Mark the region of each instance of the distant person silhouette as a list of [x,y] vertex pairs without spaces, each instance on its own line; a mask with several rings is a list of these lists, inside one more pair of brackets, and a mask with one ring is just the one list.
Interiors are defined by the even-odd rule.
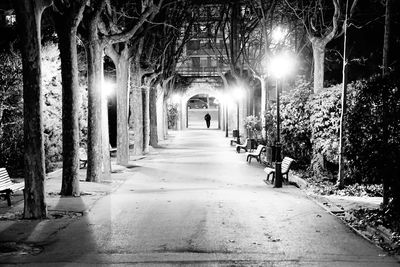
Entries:
[[208,113],[204,116],[204,120],[205,118],[207,128],[211,127],[210,126],[211,117],[209,113]]

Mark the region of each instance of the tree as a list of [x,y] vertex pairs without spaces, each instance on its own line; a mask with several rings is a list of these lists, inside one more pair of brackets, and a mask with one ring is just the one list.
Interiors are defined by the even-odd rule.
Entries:
[[344,176],[345,172],[344,167],[345,169],[344,158],[344,148],[345,138],[344,133],[346,125],[345,124],[346,120],[347,104],[347,66],[348,62],[347,61],[347,37],[348,21],[353,13],[358,0],[354,0],[351,7],[349,12],[349,0],[346,0],[345,17],[343,25],[344,32],[343,55],[342,82],[342,88],[341,113],[339,131],[339,168],[337,181],[336,185],[341,189],[344,185]]
[[385,16],[384,37],[383,49],[382,64],[382,73],[383,75],[387,75],[389,71],[389,64],[390,46],[391,26],[392,22],[393,4],[393,0],[386,0],[385,7],[386,7]]
[[[325,55],[326,45],[335,38],[339,36],[344,32],[340,24],[341,14],[342,14],[339,0],[331,0],[323,1],[319,0],[305,1],[299,1],[285,0],[286,4],[290,7],[294,14],[303,24],[307,34],[308,38],[312,45],[314,68],[314,93],[315,93],[322,89],[324,85]],[[325,20],[325,16],[331,18],[329,22]],[[327,2],[332,1],[332,7]]]
[[24,158],[24,175],[25,179],[24,202],[24,218],[29,219],[38,219],[47,217],[47,209],[45,201],[45,190],[44,186],[45,176],[44,144],[43,135],[43,125],[42,114],[43,108],[42,95],[40,51],[41,45],[40,41],[41,33],[40,27],[42,13],[46,7],[50,5],[52,1],[46,0],[28,1],[20,0],[16,0],[14,4],[17,16],[18,29],[20,40],[23,70],[23,88],[24,110],[24,147],[25,151]]
[[80,196],[78,171],[79,167],[79,157],[78,153],[79,147],[79,97],[78,70],[77,47],[77,28],[82,18],[85,5],[88,0],[80,0],[66,1],[54,0],[54,10],[53,15],[57,34],[59,38],[59,46],[61,61],[62,83],[63,92],[62,96],[62,111],[63,117],[62,121],[63,133],[63,167],[61,195],[68,196]]
[[[104,30],[101,26],[100,16],[105,6],[105,0],[94,0],[90,2],[90,6],[86,8],[87,12],[83,19],[84,27],[83,35],[85,36],[85,44],[87,48],[88,74],[88,99],[89,103],[88,107],[89,111],[88,118],[88,158],[87,181],[99,181],[101,174],[101,163],[102,155],[108,155],[108,148],[109,144],[103,144],[101,131],[102,127],[101,122],[102,121],[101,108],[102,81],[103,77],[102,66],[103,51],[106,47],[115,43],[124,42],[133,37],[141,26],[151,14],[158,11],[163,0],[160,0],[157,5],[151,1],[140,1],[141,7],[143,7],[138,19],[132,26],[117,33],[108,35],[104,34]],[[107,152],[103,150],[107,147]],[[103,160],[104,168],[106,165]]]
[[[153,3],[146,4],[143,0],[143,3],[132,9],[129,5],[122,4],[122,6],[107,6],[108,21],[107,22],[108,27],[103,29],[103,33],[110,35],[114,34],[123,34],[121,28],[125,28],[132,22],[131,18],[136,16],[137,14],[141,14],[135,22],[134,20],[135,30],[129,38],[120,39],[118,43],[108,46],[106,50],[107,55],[110,56],[116,67],[117,91],[117,163],[124,165],[128,164],[129,157],[128,114],[128,102],[129,85],[133,85],[132,90],[141,90],[141,81],[140,58],[142,55],[143,46],[142,41],[145,35],[147,25],[144,25],[146,21],[152,21],[161,7],[163,1],[159,1],[157,5]],[[131,107],[132,118],[137,117],[134,128],[136,132],[134,136],[135,139],[134,154],[143,154],[142,140],[143,136],[143,131],[136,129],[136,125],[141,128],[140,124],[144,124],[140,114],[144,111],[141,107],[142,97],[141,92],[137,92],[131,99],[131,104],[133,100],[137,104]]]

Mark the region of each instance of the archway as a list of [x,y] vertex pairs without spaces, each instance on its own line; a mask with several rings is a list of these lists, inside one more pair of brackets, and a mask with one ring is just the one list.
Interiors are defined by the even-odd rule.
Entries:
[[222,123],[222,110],[220,102],[222,94],[220,83],[216,81],[204,80],[197,80],[190,85],[184,94],[181,99],[181,106],[180,115],[182,128],[196,128],[205,129],[206,125],[204,119],[204,115],[208,113],[211,115],[211,124],[210,128],[215,129],[221,129]]

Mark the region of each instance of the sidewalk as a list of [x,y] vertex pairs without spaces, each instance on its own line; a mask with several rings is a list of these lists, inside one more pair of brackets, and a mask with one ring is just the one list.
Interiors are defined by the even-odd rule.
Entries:
[[[36,255],[42,252],[42,247],[47,247],[41,257],[51,256],[52,251],[63,251],[68,259],[71,254],[65,251],[65,244],[75,244],[68,249],[80,255],[72,259],[80,263],[81,253],[87,263],[97,259],[101,264],[106,257],[116,264],[120,261],[119,255],[126,255],[122,262],[142,262],[141,253],[147,252],[146,260],[151,261],[154,257],[179,256],[191,261],[193,256],[202,259],[212,257],[218,259],[255,259],[259,257],[261,262],[266,257],[273,262],[291,263],[299,261],[305,262],[357,262],[361,259],[368,265],[383,260],[389,266],[393,266],[384,252],[371,245],[355,235],[340,222],[320,209],[293,186],[285,186],[281,189],[275,189],[261,181],[264,176],[263,166],[255,162],[247,165],[244,153],[239,154],[227,146],[229,139],[219,137],[218,131],[201,132],[206,137],[200,138],[197,131],[187,133],[173,132],[167,148],[153,149],[143,161],[132,162],[129,168],[113,165],[112,180],[101,183],[88,183],[84,181],[86,169],[80,170],[82,196],[78,198],[58,196],[61,186],[61,170],[50,174],[46,180],[47,201],[50,219],[39,221],[19,220],[23,207],[22,195],[12,198],[13,208],[0,206],[0,256]],[[372,205],[370,201],[363,202],[358,199],[313,198],[322,207],[348,208],[359,205]],[[218,137],[213,139],[213,152],[206,147],[211,137]],[[48,257],[48,259],[62,262],[61,258]],[[296,179],[299,186],[303,181],[291,176],[290,180]],[[88,250],[82,250],[86,244]],[[131,178],[125,182],[127,175]],[[207,173],[202,172],[207,167]]]

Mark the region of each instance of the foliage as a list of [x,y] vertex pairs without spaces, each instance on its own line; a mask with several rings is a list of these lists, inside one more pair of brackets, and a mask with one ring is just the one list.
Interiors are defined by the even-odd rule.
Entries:
[[274,105],[273,104],[271,109],[266,111],[265,115],[266,133],[266,144],[269,146],[271,146],[275,144],[276,138],[276,106]]
[[248,130],[250,138],[254,138],[257,140],[258,140],[258,136],[261,136],[261,128],[262,130],[261,123],[261,119],[256,116],[250,115],[244,119],[244,127]]
[[308,166],[311,159],[312,150],[311,143],[310,114],[312,112],[307,104],[312,92],[312,83],[300,80],[295,83],[295,88],[289,92],[282,95],[281,100],[281,139],[283,151],[284,154],[290,156],[296,160],[298,166]]
[[314,94],[309,104],[308,108],[311,112],[310,123],[312,130],[312,137],[311,141],[313,146],[313,153],[322,155],[326,161],[336,164],[338,163],[339,130],[341,106],[341,84],[329,88],[325,88],[316,94]]
[[[0,84],[0,166],[6,167],[10,172],[12,176],[16,175],[20,176],[23,168],[23,157],[24,153],[23,144],[23,109],[22,86],[22,65],[20,56],[15,54],[0,53],[0,59],[1,61],[0,70],[1,75]],[[60,61],[58,49],[56,45],[51,42],[42,47],[42,73],[43,95],[43,122],[45,150],[46,172],[50,171],[57,167],[62,158],[62,113],[61,109],[62,101],[62,96],[60,66]],[[87,133],[87,95],[83,94],[82,108],[80,117],[81,139],[85,140]],[[81,88],[83,88],[84,81],[81,81]]]
[[176,129],[177,125],[178,115],[178,105],[176,104],[169,104],[167,108],[168,108],[168,114],[167,112],[168,120],[168,129]]
[[59,51],[56,45],[52,43],[42,47],[42,80],[44,96],[43,125],[44,130],[46,163],[46,171],[52,171],[56,166],[56,162],[62,161],[62,93],[61,80]]
[[1,77],[0,82],[0,162],[0,167],[6,167],[12,176],[16,175],[18,170],[23,169],[23,112],[22,89],[22,77],[21,60],[19,56],[9,53],[0,53],[0,60],[3,64],[0,64],[0,73]]
[[[366,236],[370,237],[374,243],[383,248],[391,253],[399,255],[400,253],[400,218],[399,214],[388,213],[381,209],[377,209],[359,208],[361,209],[350,210],[348,215],[344,217],[345,221],[357,229],[361,231],[367,231]],[[373,229],[379,229],[379,231],[369,231],[367,230],[372,228]],[[382,239],[382,235],[386,237]]]
[[347,121],[348,129],[348,145],[346,148],[347,159],[350,167],[347,179],[352,182],[375,183],[379,183],[385,178],[392,188],[400,189],[397,181],[400,174],[400,92],[400,79],[393,76],[384,79],[380,77],[375,77],[367,81],[360,81],[355,84],[354,101],[350,108]]

